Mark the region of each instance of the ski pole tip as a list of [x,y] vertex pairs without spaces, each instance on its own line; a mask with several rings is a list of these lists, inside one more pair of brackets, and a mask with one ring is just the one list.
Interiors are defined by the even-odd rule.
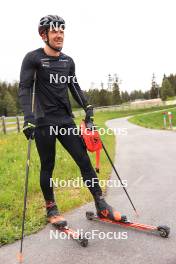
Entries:
[[22,263],[24,261],[24,257],[23,257],[22,253],[18,253],[17,255],[17,259],[19,263]]
[[135,209],[136,216],[139,217],[139,215],[137,211]]

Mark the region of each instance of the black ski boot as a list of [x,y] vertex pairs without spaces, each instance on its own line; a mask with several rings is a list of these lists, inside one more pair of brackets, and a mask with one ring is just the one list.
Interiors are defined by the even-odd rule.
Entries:
[[64,218],[64,217],[60,215],[59,211],[55,202],[53,201],[46,201],[46,206],[47,218],[50,223],[57,226],[58,228],[62,228],[66,226],[67,226],[67,222]]
[[127,217],[125,215],[121,215],[121,213],[113,209],[105,200],[102,195],[100,196],[99,194],[94,196],[95,204],[97,212],[97,216],[101,218],[105,218],[114,221],[123,222],[127,222]]

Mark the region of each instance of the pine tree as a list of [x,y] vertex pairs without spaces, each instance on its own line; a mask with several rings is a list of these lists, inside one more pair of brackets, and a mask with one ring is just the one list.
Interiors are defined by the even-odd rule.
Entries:
[[4,111],[4,106],[3,101],[0,97],[0,116],[3,115]]
[[171,84],[167,78],[164,78],[163,82],[162,83],[161,92],[161,96],[162,100],[166,100],[168,96],[174,96],[174,90]]
[[17,112],[16,103],[13,99],[12,95],[10,94],[8,90],[6,90],[5,93],[3,100],[3,109],[4,109],[3,111],[5,116],[11,116],[16,115]]
[[153,72],[152,81],[152,85],[150,91],[150,98],[153,99],[159,97],[159,89],[158,91],[159,87],[156,82],[155,80],[155,76]]
[[107,90],[103,89],[102,88],[99,92],[99,97],[98,95],[99,99],[99,106],[106,106],[111,105],[111,92]]
[[18,91],[19,83],[17,82],[12,83],[14,84],[9,84],[8,86],[8,90],[13,98],[13,99],[15,102],[17,110],[17,113],[20,113],[21,111],[21,107],[19,101],[18,95]]
[[149,90],[145,92],[144,93],[144,98],[145,100],[149,100],[150,98],[150,90]]
[[112,94],[112,103],[113,105],[117,105],[122,103],[120,92],[120,90],[118,85],[119,84],[115,82],[113,83]]
[[130,97],[127,91],[123,92],[122,90],[121,95],[122,103],[124,103],[130,101]]
[[175,96],[176,94],[176,75],[170,74],[167,78],[170,82],[174,91]]
[[137,99],[144,99],[144,93],[140,90],[135,90],[131,92],[130,95],[130,99],[133,101]]

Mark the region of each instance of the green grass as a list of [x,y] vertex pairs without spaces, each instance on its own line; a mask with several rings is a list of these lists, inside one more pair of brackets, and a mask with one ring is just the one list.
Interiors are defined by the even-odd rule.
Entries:
[[[163,110],[161,111],[152,113],[144,114],[135,115],[135,116],[129,119],[129,121],[138,125],[149,128],[160,129],[166,129],[164,128],[163,113],[164,112]],[[171,107],[170,110],[172,112],[173,116],[173,127],[175,127],[176,125],[176,108],[172,109]],[[169,120],[167,115],[167,129],[169,129]],[[165,112],[168,112],[168,108],[167,111]]]
[[[10,243],[20,238],[21,228],[21,223],[23,203],[24,184],[25,174],[25,169],[27,150],[27,141],[22,133],[11,132],[6,135],[0,134],[0,215],[0,245]],[[27,213],[25,225],[25,234],[30,234],[35,232],[42,228],[46,225],[44,202],[40,188],[39,181],[39,176],[40,164],[38,154],[34,143],[32,146],[30,167],[29,184],[28,198]],[[87,188],[83,187],[81,188],[55,188],[55,194],[60,210],[65,212],[93,200]],[[56,163],[53,175],[53,178],[66,179],[75,179],[80,176],[79,169],[63,147],[57,142]],[[95,116],[95,123],[101,127],[105,127],[105,121],[111,119],[137,114],[144,113],[162,108],[160,107],[149,109],[141,109],[113,112],[97,112]],[[112,169],[103,152],[102,151],[101,160],[99,179],[109,179]],[[111,156],[114,157],[114,136],[104,135],[102,138]],[[90,156],[94,167],[95,165],[95,156],[91,153]],[[82,118],[80,117],[75,120],[78,125]]]
[[167,97],[167,101],[171,101],[176,99],[176,96],[171,96],[173,97]]

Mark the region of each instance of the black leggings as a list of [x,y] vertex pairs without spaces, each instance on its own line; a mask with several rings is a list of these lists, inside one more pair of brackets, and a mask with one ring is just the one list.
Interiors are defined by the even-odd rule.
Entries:
[[[50,126],[40,127],[36,128],[35,133],[35,139],[36,145],[40,158],[41,165],[40,178],[40,184],[45,200],[54,200],[53,187],[50,187],[50,178],[52,178],[52,174],[54,167],[55,163],[56,145],[56,138],[59,140],[63,147],[67,150],[74,160],[79,167],[84,181],[88,180],[88,185],[90,185],[89,189],[93,196],[98,192],[101,196],[102,193],[95,170],[93,168],[88,155],[85,147],[79,135],[73,133],[73,130],[69,130],[69,128],[76,128],[76,125],[74,123],[72,124],[61,126],[65,129],[71,133],[66,133],[65,136],[62,129],[60,134],[55,135],[54,133],[50,134]],[[96,178],[93,185],[92,180],[93,178]],[[56,130],[56,125],[52,127]],[[59,133],[59,127],[58,128]]]

